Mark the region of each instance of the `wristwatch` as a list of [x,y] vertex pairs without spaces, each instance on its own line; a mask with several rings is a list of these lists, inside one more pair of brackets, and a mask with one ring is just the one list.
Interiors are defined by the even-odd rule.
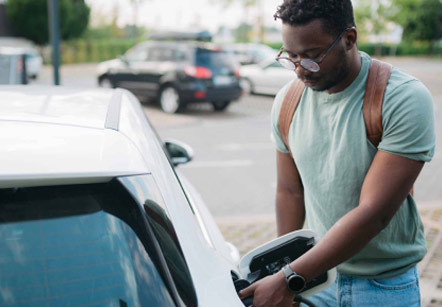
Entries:
[[289,264],[286,264],[282,269],[283,274],[284,274],[287,286],[287,287],[291,292],[296,293],[300,293],[305,288],[306,284],[304,277],[303,277],[292,270]]

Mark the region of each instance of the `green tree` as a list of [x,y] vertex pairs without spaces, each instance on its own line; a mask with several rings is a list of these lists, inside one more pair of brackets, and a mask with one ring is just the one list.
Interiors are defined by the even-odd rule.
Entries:
[[391,9],[392,13],[392,19],[403,27],[404,30],[403,35],[403,39],[410,41],[415,40],[425,41],[435,43],[440,37],[442,29],[442,2],[439,0],[393,0]]
[[[40,45],[43,45],[49,42],[48,23],[48,15],[47,0],[8,0],[6,10],[12,24],[18,35],[22,36],[31,40]],[[90,9],[86,4],[84,0],[59,0],[60,34],[62,39],[70,39],[79,37],[86,29],[89,23]]]
[[244,23],[241,23],[233,32],[235,39],[236,42],[249,42],[250,40],[250,34],[252,30],[252,26],[248,24]]
[[388,12],[389,2],[384,0],[360,0],[356,2],[354,10],[355,18],[355,22],[358,28],[358,32],[361,37],[361,40],[365,40],[369,34],[373,34],[378,35],[384,32],[391,17]]

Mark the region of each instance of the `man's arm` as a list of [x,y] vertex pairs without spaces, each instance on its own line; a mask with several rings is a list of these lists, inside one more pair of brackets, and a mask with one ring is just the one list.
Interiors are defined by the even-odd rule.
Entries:
[[288,233],[294,230],[301,229],[303,226],[305,218],[304,195],[303,189],[300,177],[294,161],[289,153],[283,153],[277,150],[277,179],[276,202],[276,208],[277,230],[278,236]]
[[[359,206],[354,209],[341,218],[326,234],[317,245],[291,264],[293,270],[304,277],[308,281],[320,274],[336,266],[350,258],[358,252],[388,224],[403,202],[422,168],[424,163],[384,152],[378,151],[366,176],[362,188]],[[247,297],[254,294],[254,306],[286,306],[293,296],[286,287],[283,274],[280,272],[261,280],[241,292],[241,296]]]

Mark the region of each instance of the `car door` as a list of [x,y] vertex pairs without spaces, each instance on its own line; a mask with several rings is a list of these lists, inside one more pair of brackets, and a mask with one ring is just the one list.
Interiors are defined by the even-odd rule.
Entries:
[[161,78],[168,72],[173,70],[174,49],[163,46],[154,44],[146,48],[146,58],[142,61],[129,61],[129,65],[131,69],[130,86],[131,86],[130,90],[140,96],[156,97],[161,83]]
[[125,53],[126,54],[119,59],[120,63],[117,67],[113,69],[112,78],[115,86],[127,89],[136,94],[138,94],[142,88],[139,78],[140,68],[144,66],[147,60],[148,56],[149,45],[145,44],[139,44],[134,47]]
[[171,45],[155,45],[150,48],[148,57],[147,61],[144,66],[139,69],[142,69],[141,78],[148,88],[148,90],[154,92],[156,95],[162,82],[162,77],[169,72],[173,70],[174,64],[174,59],[175,51]]

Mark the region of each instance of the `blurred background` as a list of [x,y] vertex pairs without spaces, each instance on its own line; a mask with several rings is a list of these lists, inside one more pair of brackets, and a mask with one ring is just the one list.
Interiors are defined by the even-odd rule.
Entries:
[[[148,117],[157,130],[162,139],[175,138],[188,143],[196,152],[194,162],[179,167],[198,189],[228,240],[232,241],[243,253],[276,235],[274,217],[274,201],[276,182],[275,149],[270,139],[270,116],[274,95],[286,82],[295,77],[293,73],[280,67],[273,59],[281,45],[281,22],[274,20],[273,15],[281,0],[0,0],[0,84],[54,84],[53,56],[49,30],[48,3],[57,3],[59,18],[59,44],[60,84],[65,86],[86,87],[124,87],[137,94],[146,93],[146,87],[140,92],[126,80],[121,79],[123,74],[141,75],[141,67],[147,67],[158,76],[177,67],[173,59],[165,58],[165,51],[153,59],[138,51],[147,46],[158,47],[165,43],[180,42],[173,50],[198,42],[200,50],[214,53],[214,59],[231,69],[229,77],[218,78],[221,93],[227,93],[228,86],[240,85],[242,95],[227,104],[204,103],[186,104],[186,108],[169,108],[158,102],[161,91],[149,97],[138,95]],[[358,48],[374,57],[382,59],[422,80],[433,94],[436,118],[437,140],[436,154],[432,162],[424,168],[415,186],[415,193],[420,213],[425,224],[429,253],[420,265],[421,287],[425,306],[442,306],[442,189],[440,183],[442,176],[441,140],[442,134],[442,0],[353,0],[358,34]],[[212,65],[186,66],[184,72],[187,77],[208,79],[215,75],[219,67]],[[202,101],[207,93],[201,90],[195,93]],[[195,57],[196,63],[201,63],[198,53]]]
[[[213,41],[222,43],[243,42],[253,42],[262,43],[277,49],[281,46],[280,30],[281,24],[273,19],[273,15],[281,0],[195,0],[189,1],[165,0],[59,0],[61,35],[61,61],[65,64],[104,61],[122,54],[133,45],[147,38],[151,33],[168,30],[207,30],[213,35]],[[437,0],[353,0],[359,36],[359,48],[371,54],[382,55],[441,55],[441,2]],[[50,58],[47,10],[47,0],[0,0],[0,36],[16,36],[28,39],[36,44],[46,63],[50,62]]]

